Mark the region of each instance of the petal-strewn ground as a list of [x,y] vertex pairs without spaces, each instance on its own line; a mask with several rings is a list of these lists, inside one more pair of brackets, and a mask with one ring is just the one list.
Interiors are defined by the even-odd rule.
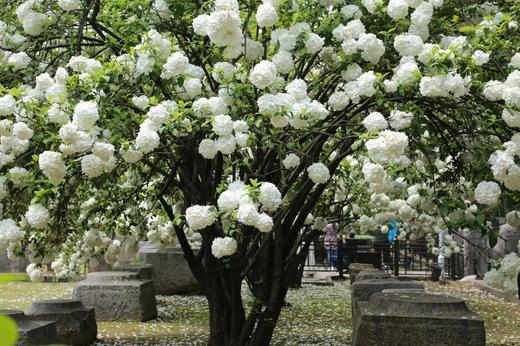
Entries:
[[[287,298],[287,306],[283,311],[271,345],[347,345],[350,341],[352,329],[349,285],[344,281],[330,286],[305,286],[301,289],[290,291]],[[200,296],[158,296],[159,319],[145,323],[131,322],[98,322],[100,341],[97,345],[204,345],[207,332],[207,315],[205,298]],[[427,289],[432,292],[463,297],[471,309],[479,314],[485,319],[488,345],[520,345],[520,305],[509,303],[475,289],[471,285],[452,282],[444,285],[427,283]],[[47,283],[12,282],[14,283],[0,283],[0,309],[28,309],[32,300],[71,297],[73,284],[69,283],[51,284]]]

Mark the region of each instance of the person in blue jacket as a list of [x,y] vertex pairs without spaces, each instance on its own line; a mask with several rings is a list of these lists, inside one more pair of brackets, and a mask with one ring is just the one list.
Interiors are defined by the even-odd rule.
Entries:
[[395,238],[398,234],[398,225],[396,219],[392,219],[390,222],[391,227],[388,232],[388,239],[389,243],[394,244]]

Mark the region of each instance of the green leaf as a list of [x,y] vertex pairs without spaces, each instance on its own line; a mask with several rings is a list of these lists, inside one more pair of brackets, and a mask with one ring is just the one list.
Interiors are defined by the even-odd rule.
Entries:
[[7,346],[13,346],[17,344],[18,338],[18,332],[16,323],[13,319],[9,317],[4,315],[0,315],[0,338],[2,345]]

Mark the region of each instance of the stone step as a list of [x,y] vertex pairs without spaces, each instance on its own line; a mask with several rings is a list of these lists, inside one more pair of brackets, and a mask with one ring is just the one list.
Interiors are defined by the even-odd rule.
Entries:
[[97,337],[97,327],[94,309],[90,307],[85,307],[79,300],[73,299],[57,299],[53,300],[43,300],[33,302],[31,308],[25,313],[28,318],[34,321],[46,320],[51,321],[56,321],[56,333],[57,331],[56,343],[81,346],[93,344]]
[[31,320],[25,316],[24,312],[19,310],[0,310],[0,315],[6,315],[12,318],[16,323],[19,334],[18,344],[16,345],[23,346],[44,345],[56,343],[57,337],[56,322],[50,321]]

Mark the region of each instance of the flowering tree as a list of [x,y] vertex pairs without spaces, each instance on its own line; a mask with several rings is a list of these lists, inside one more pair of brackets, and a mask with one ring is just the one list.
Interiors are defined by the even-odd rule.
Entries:
[[[287,292],[305,249],[317,230],[324,228],[331,207],[335,218],[361,218],[352,200],[382,202],[382,208],[392,205],[375,225],[396,215],[411,225],[416,219],[434,223],[473,198],[469,181],[489,181],[491,172],[484,168],[490,154],[512,135],[497,115],[501,113],[508,126],[520,125],[520,61],[516,18],[518,4],[483,5],[433,0],[361,0],[347,5],[341,0],[299,1],[171,1],[29,0],[4,9],[0,26],[1,67],[0,112],[0,244],[11,256],[29,253],[33,262],[27,270],[34,281],[41,276],[41,265],[50,262],[58,276],[74,276],[79,267],[101,254],[111,264],[136,252],[139,240],[148,239],[164,247],[179,243],[196,278],[204,288],[210,311],[210,345],[268,345]],[[510,189],[516,190],[516,138],[492,157],[493,175]],[[474,196],[482,205],[495,204],[501,192],[498,183],[480,182]],[[255,298],[253,306],[244,308],[241,289],[244,280]],[[191,232],[201,233],[202,248],[193,250],[187,237]],[[410,186],[407,200],[402,199],[409,182]]]

